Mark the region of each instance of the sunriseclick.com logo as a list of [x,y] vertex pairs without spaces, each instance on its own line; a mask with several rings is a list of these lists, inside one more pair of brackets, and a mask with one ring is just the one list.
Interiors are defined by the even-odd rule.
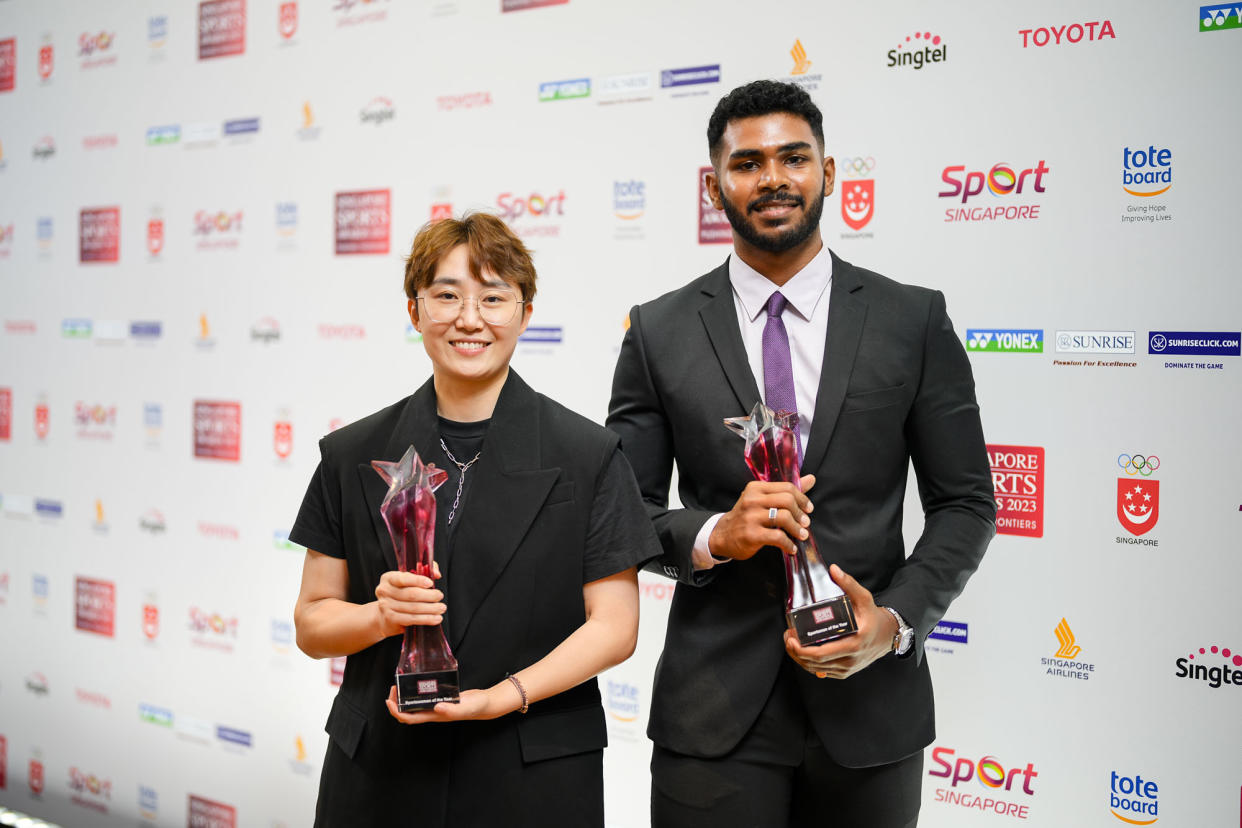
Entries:
[[1235,332],[1150,331],[1149,336],[1149,354],[1174,355],[1235,356],[1242,355],[1242,333]]

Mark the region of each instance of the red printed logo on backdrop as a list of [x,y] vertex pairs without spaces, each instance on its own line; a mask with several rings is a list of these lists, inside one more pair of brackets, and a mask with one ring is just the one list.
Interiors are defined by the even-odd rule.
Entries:
[[50,412],[49,405],[45,402],[38,402],[35,407],[35,432],[38,439],[43,440],[47,437],[50,427]]
[[274,450],[278,457],[282,459],[286,459],[290,456],[292,449],[292,423],[287,421],[279,421],[275,423],[274,436]]
[[188,798],[188,828],[236,828],[237,824],[236,808],[233,806],[190,794]]
[[999,534],[1038,537],[1043,537],[1044,448],[1038,447],[988,444],[987,451],[997,506],[996,528]]
[[7,441],[11,440],[12,400],[12,391],[8,388],[0,388],[0,440]]
[[224,402],[196,400],[194,404],[194,456],[198,457],[231,461],[240,461],[241,402]]
[[42,794],[44,787],[44,768],[43,764],[40,760],[30,759],[28,767],[28,783],[31,793],[37,796]]
[[119,262],[120,222],[120,207],[103,207],[101,208],[85,208],[80,211],[80,262]]
[[199,23],[198,60],[243,54],[245,50],[246,9],[244,0],[203,0],[199,6]]
[[243,210],[231,212],[220,210],[215,211],[197,210],[193,218],[193,234],[197,241],[197,250],[232,249],[238,247],[243,227]]
[[0,40],[0,92],[11,91],[15,88],[16,48],[16,38]]
[[1141,536],[1152,530],[1158,521],[1159,509],[1159,481],[1149,478],[1160,466],[1160,459],[1157,455],[1121,454],[1118,458],[1118,465],[1127,476],[1117,479],[1117,513],[1120,524],[1132,535]]
[[1132,478],[1118,478],[1117,514],[1121,525],[1133,535],[1140,536],[1152,530],[1158,521],[1159,507],[1159,481],[1145,479],[1139,480]]
[[69,790],[73,792],[70,797],[71,801],[75,804],[102,813],[108,813],[107,801],[111,798],[112,783],[110,779],[103,778],[91,773],[84,773],[76,767],[71,767],[69,771],[68,786]]
[[0,734],[0,790],[7,789],[7,744],[6,737]]
[[296,32],[298,23],[298,10],[296,2],[283,2],[279,8],[279,21],[278,26],[281,36],[286,39],[291,39]]
[[149,603],[143,605],[142,631],[145,637],[150,640],[157,639],[159,632],[159,612],[158,607],[154,604]]
[[75,625],[77,629],[111,637],[114,635],[115,613],[115,586],[113,582],[81,577],[75,577],[75,598],[76,620]]
[[432,223],[453,217],[452,203],[440,203],[431,205],[430,220]]
[[386,189],[338,192],[335,196],[335,253],[339,255],[362,254],[385,254],[389,253],[390,217],[390,191]]
[[54,68],[54,50],[52,44],[47,44],[40,48],[38,56],[38,71],[41,79],[46,80],[50,78]]
[[699,244],[709,244],[732,243],[732,231],[727,217],[723,211],[716,209],[710,198],[705,181],[705,175],[714,169],[709,166],[699,168],[698,176],[699,210],[698,239]]
[[162,219],[150,219],[147,225],[147,248],[151,256],[156,256],[160,254],[164,246],[164,224]]
[[849,227],[855,230],[860,230],[867,225],[874,215],[874,179],[844,181],[842,188],[841,204],[842,218]]
[[502,0],[501,9],[502,13],[518,11],[545,6],[566,4],[569,0]]

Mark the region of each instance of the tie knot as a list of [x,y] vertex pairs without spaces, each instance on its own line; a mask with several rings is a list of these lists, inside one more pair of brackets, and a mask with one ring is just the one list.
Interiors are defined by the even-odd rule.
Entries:
[[780,317],[787,306],[788,301],[780,291],[775,291],[769,299],[766,308],[768,317]]

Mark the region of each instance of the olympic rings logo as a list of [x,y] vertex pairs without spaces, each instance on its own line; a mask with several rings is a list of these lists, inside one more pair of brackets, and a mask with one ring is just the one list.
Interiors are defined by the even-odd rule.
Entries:
[[1131,455],[1122,453],[1117,460],[1118,464],[1128,475],[1133,476],[1137,474],[1148,477],[1160,467],[1160,459],[1154,455],[1143,456],[1139,454]]
[[839,160],[839,166],[843,175],[859,177],[867,174],[875,167],[876,163],[874,158],[869,156],[865,158],[860,157],[856,158],[844,158]]

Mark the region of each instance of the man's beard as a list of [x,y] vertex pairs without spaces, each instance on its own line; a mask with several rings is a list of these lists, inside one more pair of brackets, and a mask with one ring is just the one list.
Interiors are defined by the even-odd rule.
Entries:
[[[770,253],[781,253],[796,247],[804,242],[818,230],[822,214],[825,196],[823,186],[801,222],[774,235],[763,235],[748,218],[736,209],[722,193],[721,201],[726,215],[733,229],[743,240],[762,251]],[[758,198],[747,205],[747,213],[761,205],[776,203],[785,203],[803,206],[805,201],[802,197],[779,192]]]

